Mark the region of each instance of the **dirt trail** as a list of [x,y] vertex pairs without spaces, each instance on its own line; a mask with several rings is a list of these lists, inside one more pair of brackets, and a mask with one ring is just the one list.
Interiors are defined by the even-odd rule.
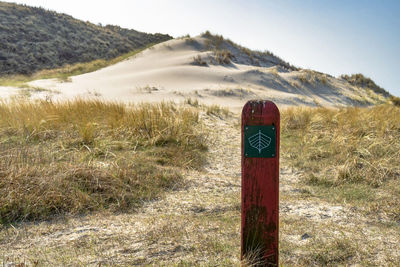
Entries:
[[[38,262],[39,266],[76,265],[94,266],[105,265],[131,266],[136,265],[187,265],[228,266],[239,265],[240,238],[240,128],[236,118],[221,119],[214,117],[203,116],[203,120],[209,130],[210,138],[208,163],[203,171],[186,171],[185,176],[186,182],[184,187],[166,193],[163,198],[144,204],[140,210],[134,213],[122,214],[99,213],[82,217],[66,218],[55,221],[36,224],[25,224],[0,230],[0,263],[5,262],[9,264],[25,262],[29,265]],[[373,240],[381,237],[374,225],[370,225],[366,218],[355,221],[353,216],[361,216],[345,206],[334,205],[315,199],[304,197],[304,189],[299,180],[299,172],[288,167],[282,162],[280,175],[281,261],[286,264],[303,265],[309,258],[314,259],[317,250],[326,246],[329,250],[325,255],[334,257],[338,254],[350,263],[357,259],[352,251],[344,250],[347,255],[336,251],[334,246],[351,236],[353,242],[361,242],[363,237],[371,241],[365,251],[374,250],[378,262],[391,255],[397,246],[396,239],[388,237],[381,245],[374,245]]]

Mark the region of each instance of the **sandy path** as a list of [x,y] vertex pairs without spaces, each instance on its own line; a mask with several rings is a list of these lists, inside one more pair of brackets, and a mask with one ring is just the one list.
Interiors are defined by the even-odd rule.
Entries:
[[[210,130],[209,163],[203,171],[186,171],[186,185],[174,191],[168,192],[164,198],[146,203],[137,213],[123,214],[99,213],[87,216],[37,224],[26,224],[0,231],[0,261],[19,263],[24,261],[30,265],[36,261],[42,266],[73,265],[87,265],[91,266],[108,265],[128,266],[137,265],[170,265],[183,264],[190,265],[225,266],[239,265],[240,241],[240,128],[236,118],[222,119],[203,116],[204,123]],[[286,264],[304,265],[311,259],[316,260],[320,249],[328,248],[327,256],[339,254],[345,258],[345,263],[377,264],[382,261],[387,262],[391,256],[394,264],[400,258],[396,252],[398,236],[389,229],[382,233],[376,224],[346,206],[334,205],[304,196],[304,188],[298,180],[300,173],[290,168],[283,161],[280,176],[281,261]],[[357,253],[343,249],[349,255],[336,251],[335,244],[346,241],[349,237],[357,246]],[[373,252],[370,259],[366,255]],[[382,238],[387,235],[383,243]],[[348,249],[352,249],[351,243]]]

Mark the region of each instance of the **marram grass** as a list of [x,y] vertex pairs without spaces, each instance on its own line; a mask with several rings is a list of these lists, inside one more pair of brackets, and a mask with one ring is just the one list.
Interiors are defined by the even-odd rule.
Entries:
[[282,112],[282,150],[284,159],[297,168],[303,171],[302,177],[304,184],[314,188],[313,194],[331,201],[347,203],[361,208],[367,213],[374,216],[383,215],[393,221],[400,221],[400,108],[393,105],[386,104],[369,108],[355,108],[351,107],[338,109],[320,108],[288,108]]
[[206,140],[199,119],[199,113],[192,108],[175,105],[171,103],[147,104],[129,107],[122,104],[80,99],[59,103],[43,102],[0,102],[0,223],[28,220],[46,219],[59,214],[76,214],[103,209],[119,211],[134,209],[144,201],[158,197],[166,190],[179,186],[182,182],[181,172],[182,168],[199,168],[203,165]]

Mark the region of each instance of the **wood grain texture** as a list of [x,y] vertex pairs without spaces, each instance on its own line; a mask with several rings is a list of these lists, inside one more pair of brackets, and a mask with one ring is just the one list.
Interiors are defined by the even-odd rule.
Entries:
[[[241,253],[242,257],[251,258],[255,260],[256,266],[277,266],[279,258],[278,242],[279,240],[278,232],[279,206],[279,155],[280,133],[280,115],[277,107],[272,101],[250,101],[245,104],[242,113],[242,214],[241,237]],[[274,125],[276,128],[276,156],[273,158],[252,158],[244,156],[244,127],[252,125]]]

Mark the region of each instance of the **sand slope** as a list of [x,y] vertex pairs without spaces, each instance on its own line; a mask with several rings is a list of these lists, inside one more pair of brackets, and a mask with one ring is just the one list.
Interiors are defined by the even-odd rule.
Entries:
[[[201,36],[193,38],[175,39],[158,44],[126,60],[119,63],[94,72],[72,77],[70,82],[61,82],[55,79],[41,80],[30,82],[30,86],[54,90],[60,93],[51,96],[55,99],[65,99],[77,97],[93,97],[101,99],[136,103],[169,100],[180,102],[188,98],[196,99],[200,102],[206,104],[218,104],[236,109],[240,108],[249,99],[269,99],[275,101],[280,106],[304,104],[330,106],[373,103],[379,96],[353,87],[344,80],[335,78],[328,75],[306,70],[295,70],[282,63],[280,59],[271,55],[254,53],[225,40],[219,43],[217,48],[208,37]],[[216,63],[216,51],[229,51],[232,61],[227,64]],[[199,65],[195,57],[200,57],[205,66]]]

